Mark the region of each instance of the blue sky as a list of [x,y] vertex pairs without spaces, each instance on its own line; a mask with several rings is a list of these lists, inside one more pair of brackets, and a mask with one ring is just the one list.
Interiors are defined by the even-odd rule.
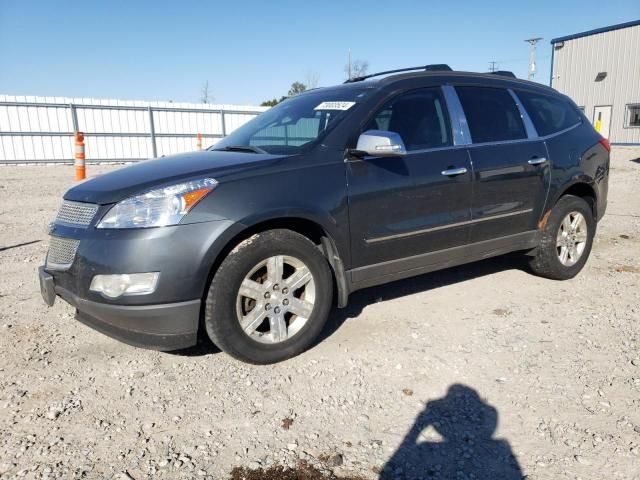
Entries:
[[487,71],[490,60],[497,61],[500,68],[514,71],[520,77],[526,77],[528,46],[523,40],[532,36],[545,37],[539,45],[537,81],[548,83],[552,38],[640,18],[640,0],[472,1],[348,0],[248,1],[106,1],[0,0],[0,94],[187,101],[198,101],[203,83],[208,80],[215,103],[259,104],[263,100],[285,94],[293,80],[304,81],[308,72],[316,72],[321,86],[342,82],[349,47],[354,59],[367,59],[371,71],[433,63],[446,63],[459,70]]

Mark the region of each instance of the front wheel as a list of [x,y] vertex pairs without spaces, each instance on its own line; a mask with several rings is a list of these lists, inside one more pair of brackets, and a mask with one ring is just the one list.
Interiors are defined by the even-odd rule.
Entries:
[[542,232],[541,242],[530,263],[531,267],[536,274],[551,279],[563,280],[572,278],[581,271],[587,260],[591,250],[596,228],[596,223],[590,206],[584,199],[571,195],[562,196],[554,207]]
[[289,230],[279,229],[259,233],[242,242],[232,250],[220,266],[213,279],[207,296],[205,310],[205,324],[208,335],[219,348],[242,361],[258,364],[274,363],[295,356],[307,348],[317,337],[325,324],[331,307],[333,290],[332,277],[327,260],[313,243],[304,236]]

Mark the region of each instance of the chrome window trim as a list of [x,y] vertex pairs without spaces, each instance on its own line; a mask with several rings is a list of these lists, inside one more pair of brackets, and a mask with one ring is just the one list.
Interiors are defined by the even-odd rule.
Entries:
[[[468,149],[487,146],[500,145],[516,144],[533,140],[545,141],[570,131],[582,125],[584,121],[582,120],[575,124],[565,129],[543,136],[538,136],[537,131],[525,109],[520,110],[521,103],[518,97],[514,98],[519,110],[525,112],[526,117],[530,123],[535,136],[520,139],[477,143],[473,143],[465,115],[455,89],[454,85],[441,85],[448,111],[451,124],[451,128],[454,144],[447,146],[408,151],[406,156],[449,150],[455,150],[463,148]],[[357,161],[367,160],[374,157],[365,156]],[[512,96],[516,94],[511,89],[508,89]],[[525,129],[528,135],[529,130],[525,123]]]
[[550,134],[542,137],[538,137],[539,140],[546,140],[565,133],[578,127],[582,125],[584,123],[581,121],[565,129]]
[[441,87],[447,106],[451,123],[451,129],[453,134],[454,146],[463,146],[470,145],[472,142],[470,132],[464,112],[454,87],[450,85],[442,85]]
[[516,93],[513,89],[507,89],[513,99],[519,111],[522,120],[525,127],[526,132],[529,139],[538,138],[538,134],[536,129],[524,106],[520,100]]
[[582,125],[582,121],[572,126],[560,131],[544,136],[531,139],[527,138],[514,140],[509,140],[494,142],[475,143],[466,147],[468,148],[479,147],[495,145],[508,144],[527,142],[533,140],[544,141],[554,137],[565,133],[578,127]]
[[[471,144],[448,146],[417,150],[408,151],[406,157],[415,154],[420,154],[448,150],[471,149],[478,147],[482,147],[507,144],[514,144],[532,141],[533,140],[544,141],[572,130],[582,125],[582,121],[563,130],[556,132],[543,137],[538,137],[531,139],[527,138],[514,140],[509,140],[494,142],[475,143]],[[380,158],[378,157],[365,156],[362,160],[358,159],[358,161],[374,158]]]
[[371,244],[384,241],[408,237],[441,230],[479,223],[492,220],[500,219],[522,214],[530,213],[534,210],[530,208],[521,210],[474,219],[437,226],[433,227],[395,234],[365,239],[365,244]]

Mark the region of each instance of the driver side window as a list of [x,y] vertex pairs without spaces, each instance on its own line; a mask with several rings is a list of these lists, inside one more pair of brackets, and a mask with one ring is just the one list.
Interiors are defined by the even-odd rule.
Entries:
[[374,129],[394,132],[400,135],[408,152],[413,151],[434,148],[446,147],[452,145],[450,125],[443,96],[440,88],[435,87],[417,90],[402,94],[394,98],[384,105],[365,126],[364,131]]

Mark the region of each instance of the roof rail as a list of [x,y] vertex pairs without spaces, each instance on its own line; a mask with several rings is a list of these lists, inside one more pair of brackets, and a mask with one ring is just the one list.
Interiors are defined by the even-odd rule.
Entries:
[[497,71],[493,71],[488,73],[492,74],[507,77],[513,78],[517,78],[515,74],[514,73],[510,71],[499,70]]
[[452,71],[451,67],[445,64],[433,64],[431,65],[420,66],[414,67],[404,68],[379,72],[377,73],[356,77],[347,80],[343,83],[350,83],[362,81],[374,77],[389,74],[405,72],[422,70],[427,71]]

